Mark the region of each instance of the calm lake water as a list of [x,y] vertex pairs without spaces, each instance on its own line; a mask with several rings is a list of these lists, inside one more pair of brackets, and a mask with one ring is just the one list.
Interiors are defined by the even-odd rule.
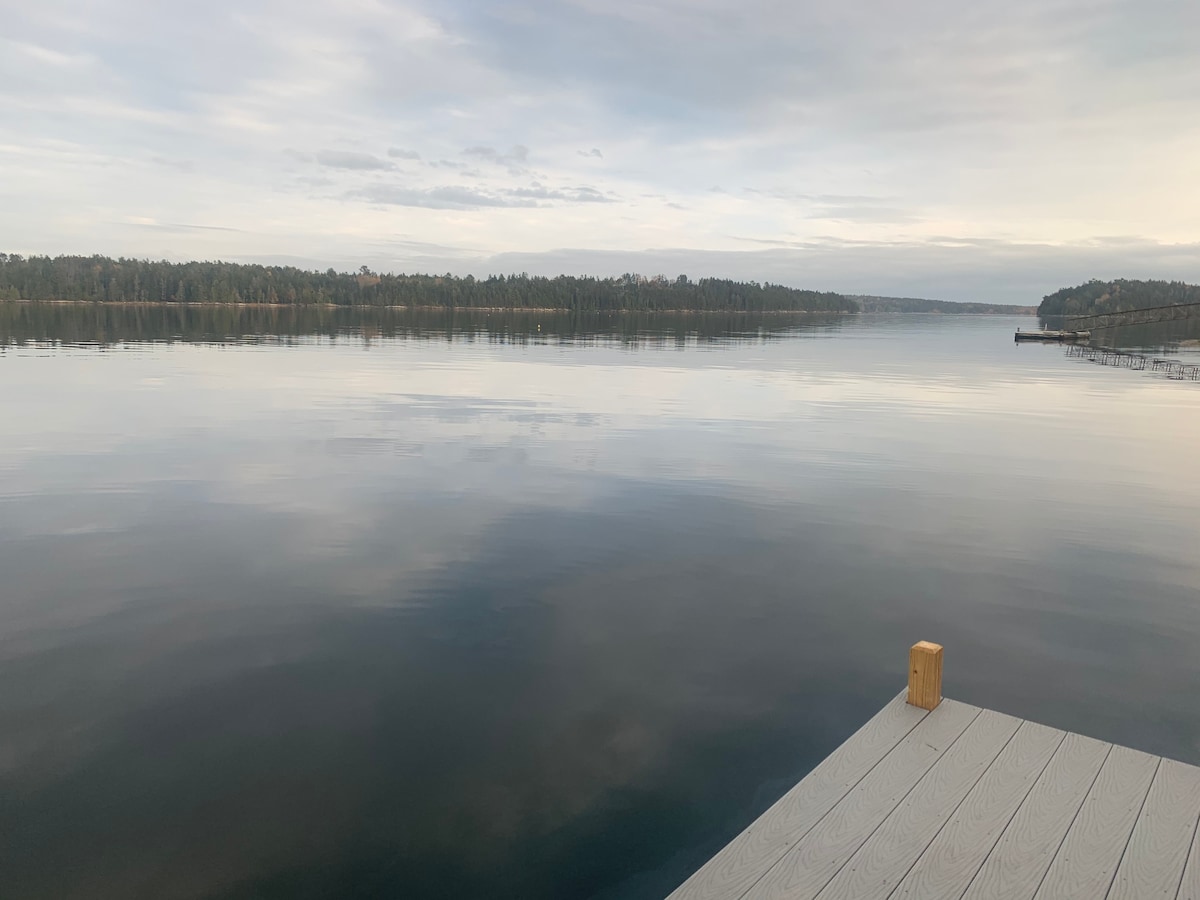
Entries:
[[[1200,384],[1068,358],[1060,346],[1013,345],[1012,332],[1036,319],[917,316],[828,319],[701,317],[596,318],[84,308],[4,306],[0,317],[0,897],[17,898],[661,898],[904,686],[908,645],[921,638],[945,643],[948,696],[1200,764]],[[1182,327],[1118,337],[1200,360]]]

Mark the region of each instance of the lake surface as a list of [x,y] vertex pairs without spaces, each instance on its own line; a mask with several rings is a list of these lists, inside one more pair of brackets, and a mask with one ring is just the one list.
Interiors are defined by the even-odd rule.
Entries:
[[[1200,384],[1068,358],[1060,346],[1014,345],[1011,333],[1036,319],[919,316],[595,318],[8,306],[0,318],[0,897],[17,898],[661,898],[904,686],[908,645],[921,638],[945,643],[948,696],[1200,764]],[[1200,359],[1179,325],[1111,339]]]

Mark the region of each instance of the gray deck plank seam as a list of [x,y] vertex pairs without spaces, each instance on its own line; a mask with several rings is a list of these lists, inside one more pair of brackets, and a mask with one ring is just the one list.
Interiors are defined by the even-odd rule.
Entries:
[[782,855],[764,869],[760,874],[735,900],[740,900],[750,893],[774,867],[781,860],[805,837],[819,826],[822,821],[836,810],[839,804],[890,755],[905,740],[929,717],[925,716],[912,726],[906,734],[896,742],[891,749],[872,765],[854,785],[850,786],[838,801],[833,806],[792,842]]
[[[966,731],[978,718],[983,709],[979,709],[963,731],[958,734],[950,744],[945,747],[921,777],[922,778],[933,768],[958,741]],[[854,856],[852,852],[847,858],[816,892],[814,896],[819,895]],[[863,840],[860,847],[883,825],[891,811],[888,812]],[[919,777],[910,789],[898,800],[892,811],[899,807],[920,782]]]
[[1067,828],[1064,832],[1051,858],[1051,863],[1043,873],[1036,888],[1031,896],[1036,897],[1050,872],[1053,868],[1053,862],[1058,856],[1082,810],[1085,803],[1110,756],[1115,745],[1110,743],[1102,761],[1091,781],[1088,790],[1084,792],[1080,805],[1076,810]]
[[[955,746],[979,721],[980,717],[986,712],[993,712],[989,710],[981,709],[972,720],[970,724],[965,728],[955,740],[944,749],[940,755],[906,794],[898,800],[896,806],[887,814],[883,818],[876,827],[864,840],[860,846],[855,852],[848,856],[845,862],[830,878],[821,888],[815,896],[819,897],[837,878],[845,868],[848,865],[852,862],[862,848],[866,846],[880,829],[884,827],[895,812],[900,809],[912,794],[921,786],[924,781],[938,766],[943,764],[947,757]],[[997,750],[981,773],[979,777],[983,775],[995,760],[996,756],[998,756],[1008,744],[1019,729],[1024,720],[1018,720],[1018,726],[1009,736]],[[916,859],[920,857],[919,852],[909,865],[904,874],[915,864]],[[903,878],[902,874],[897,881],[897,886]],[[978,782],[978,778],[972,783],[972,787]],[[970,787],[964,794],[964,798],[968,792],[969,794]],[[930,838],[931,842],[936,835],[936,831],[934,836]],[[956,804],[954,809],[958,809],[958,804]],[[940,833],[941,828],[937,829]],[[954,814],[952,810],[950,815]],[[946,824],[944,821],[942,827]],[[951,817],[948,815],[947,820]],[[1005,714],[998,714],[1002,716]]]
[[967,882],[959,896],[959,900],[965,896],[983,868],[994,850],[1036,786],[1044,773],[1056,756],[1069,734],[1068,732],[1064,732],[1054,750],[1040,769],[1035,777],[1030,780],[1030,784],[1022,797],[1021,802],[1016,805],[1002,828],[998,829],[996,837],[988,851],[982,858],[975,872]]
[[[961,900],[969,895],[982,874],[986,871],[989,863],[995,856],[997,850],[1024,811],[1036,791],[1042,783],[1042,779],[1053,765],[1069,739],[1075,735],[1067,731],[1055,751],[1016,808],[977,870],[960,895]],[[1113,745],[1107,743],[1104,757],[1098,764],[1087,789],[1080,794],[1080,804],[1070,822],[1064,827],[1055,850],[1056,855],[1080,810],[1084,799],[1094,784]],[[1050,861],[1039,880],[1029,893],[1029,897],[1033,897],[1040,888],[1052,864],[1054,856],[1050,856]]]
[[[1034,900],[1062,900],[1066,898],[1084,898],[1090,900],[1104,896],[1111,887],[1111,875],[1130,835],[1136,827],[1136,820],[1162,758],[1114,744],[1052,864]],[[1103,884],[1103,870],[1110,866],[1110,882]],[[1089,888],[1088,881],[1099,879]]]
[[954,809],[950,810],[946,817],[946,821],[942,822],[941,826],[930,836],[929,840],[916,856],[912,857],[912,861],[896,881],[895,885],[888,893],[889,898],[898,890],[913,867],[929,848],[954,816],[955,812],[959,811],[960,806],[966,802],[967,797],[970,797],[972,792],[983,778],[996,763],[1001,754],[1007,749],[1009,744],[1012,744],[1017,732],[1021,731],[1021,725],[1025,725],[1025,720],[1021,718],[1020,723],[1008,737],[996,752],[995,756],[991,756],[991,761],[980,771],[976,778],[962,795],[959,799],[959,802],[954,804]]
[[[931,770],[957,742],[983,711],[983,708],[976,708],[976,713],[963,729],[959,733],[938,755],[931,763],[922,775],[915,780],[913,785],[899,798],[895,806],[892,807],[893,810],[903,803],[920,782],[921,778]],[[831,874],[827,880],[813,894],[814,897],[820,893],[833,879],[849,861],[853,857],[853,853],[851,853],[837,870]],[[863,839],[858,846],[860,847],[881,827],[891,811],[889,811]],[[763,878],[770,872],[770,868],[768,871],[763,873]]]
[[[997,751],[988,765],[980,773],[947,816],[945,820],[932,836],[927,844],[912,860],[889,893],[888,898],[892,896],[932,844],[952,820],[955,814],[995,763],[999,757],[1014,739],[1026,720],[1021,720],[1021,724],[1013,732]],[[1048,758],[1046,764],[1050,763]]]
[[[787,852],[764,870],[759,875],[744,893],[739,897],[745,897],[755,892],[766,878],[770,877],[775,870],[806,840],[816,831],[817,826],[839,811],[853,791],[844,794],[837,803],[828,809],[801,840],[794,842]],[[855,786],[854,790],[861,788],[863,782],[880,767],[892,760],[892,756],[911,739],[919,727],[929,728],[929,723],[935,713],[932,712],[922,718],[921,722],[909,732],[905,739],[894,745],[888,753],[884,755],[864,778]],[[983,709],[967,704],[962,704],[955,701],[954,706],[974,710],[974,714],[956,733],[957,738]],[[933,745],[926,743],[926,745],[936,750]],[[939,757],[944,750],[937,753]],[[936,756],[932,762],[936,761]]]
[[826,812],[792,842],[774,862],[766,866],[758,878],[743,890],[736,900],[740,900],[745,897],[788,852],[805,837],[819,826],[822,821],[834,811],[841,802],[887,758],[928,716],[924,716],[919,720],[878,760],[852,785],[848,787],[839,800]]
[[1141,900],[1145,897],[1153,897],[1159,900],[1173,900],[1178,895],[1200,815],[1200,768],[1164,757],[1156,779],[1148,792],[1146,803],[1132,834],[1130,846],[1116,874],[1116,879],[1106,900]]
[[[846,786],[841,795],[826,812],[793,837],[774,859],[764,864],[757,877],[734,897],[726,900],[737,900],[753,889],[758,880],[803,839],[851,792],[881,764],[891,751],[905,740],[929,715],[925,711],[909,728],[895,738],[894,742],[852,783]],[[776,806],[802,785],[830,759],[837,755],[869,725],[870,721],[847,738],[799,782],[787,791],[757,818],[753,820],[669,896],[673,897],[688,886],[694,876],[700,872],[772,812]],[[906,694],[902,690],[883,709],[900,700]]]
[[1162,769],[1163,758],[1159,756],[1156,760],[1154,773],[1147,788],[1146,794],[1143,798],[1137,814],[1134,818],[1134,824],[1126,841],[1104,894],[1106,899],[1112,891],[1116,878],[1134,835],[1137,823],[1145,809],[1152,788]]
[[1176,889],[1175,896],[1175,900],[1180,900],[1180,895],[1182,894],[1184,881],[1189,872],[1189,867],[1195,862],[1200,850],[1200,815],[1198,815],[1197,821],[1193,828],[1192,838],[1190,844],[1189,851],[1185,858],[1183,869],[1180,874],[1179,883]]

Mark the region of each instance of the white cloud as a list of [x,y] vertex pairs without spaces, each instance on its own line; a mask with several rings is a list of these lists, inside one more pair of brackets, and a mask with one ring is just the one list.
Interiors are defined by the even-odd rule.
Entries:
[[334,168],[362,171],[374,171],[392,169],[394,164],[367,153],[351,151],[327,150],[320,150],[315,155],[315,160],[319,165]]

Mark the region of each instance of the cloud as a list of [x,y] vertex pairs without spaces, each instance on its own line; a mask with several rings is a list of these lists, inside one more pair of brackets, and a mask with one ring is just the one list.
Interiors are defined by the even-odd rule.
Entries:
[[463,151],[463,155],[476,157],[482,160],[502,164],[524,164],[527,160],[529,153],[528,147],[520,145],[514,145],[507,152],[502,152],[491,146],[478,146],[468,147]]
[[514,197],[541,200],[554,200],[579,203],[608,203],[615,202],[615,198],[606,195],[591,187],[583,186],[561,189],[552,189],[534,181],[529,187],[512,189],[505,193]]
[[351,151],[329,150],[320,150],[315,155],[315,160],[320,165],[332,168],[368,171],[394,169],[393,164],[367,153]]
[[389,157],[407,160],[420,160],[421,156],[417,151],[398,147],[389,147],[387,154]]
[[414,188],[380,184],[370,186],[348,193],[347,198],[366,200],[373,203],[431,209],[454,210],[472,210],[486,208],[498,208],[537,205],[535,200],[502,195],[460,186],[443,186],[428,188]]
[[468,147],[463,151],[463,155],[475,158],[482,162],[504,167],[510,175],[519,175],[524,174],[528,171],[526,165],[529,154],[528,148],[520,144],[512,146],[508,151],[500,151],[493,147],[484,145]]
[[480,157],[478,158],[495,161],[499,155],[498,151],[494,147],[478,146],[466,148],[463,152],[464,155]]
[[577,151],[578,155],[585,157],[604,159],[603,154],[598,148],[593,148],[588,151],[581,150]]
[[892,224],[899,224],[920,222],[920,218],[910,211],[894,207],[867,205],[843,204],[815,206],[805,217],[812,219],[828,219],[846,222]]
[[780,187],[772,188],[762,188],[744,187],[744,193],[764,198],[793,202],[809,202],[831,204],[864,203],[878,202],[888,198],[875,195],[853,194],[808,193]]
[[135,222],[117,223],[127,227],[153,229],[168,232],[209,231],[242,233],[242,229],[226,226],[179,223]]
[[295,179],[295,183],[308,188],[319,188],[332,186],[336,183],[333,179],[321,176],[303,176]]
[[183,159],[172,159],[160,156],[153,156],[150,161],[156,165],[166,167],[181,172],[193,172],[197,166],[193,160]]
[[490,190],[461,186],[444,186],[421,188],[383,184],[376,184],[349,192],[346,197],[391,205],[439,209],[473,209],[547,206],[556,203],[610,203],[616,201],[591,187],[583,186],[554,189],[535,182],[527,187]]

